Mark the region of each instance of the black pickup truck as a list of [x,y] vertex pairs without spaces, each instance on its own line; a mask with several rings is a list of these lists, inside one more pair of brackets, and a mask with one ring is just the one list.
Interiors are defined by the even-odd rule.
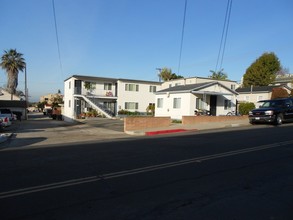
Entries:
[[286,122],[293,121],[293,98],[277,98],[279,99],[266,100],[258,101],[262,103],[260,107],[249,112],[249,121],[251,124],[260,123],[272,123],[276,125],[280,125],[284,122]]

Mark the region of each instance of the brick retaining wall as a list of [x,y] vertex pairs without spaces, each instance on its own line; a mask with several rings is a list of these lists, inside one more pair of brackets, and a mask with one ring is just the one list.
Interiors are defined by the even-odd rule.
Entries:
[[128,117],[124,118],[124,131],[133,131],[151,128],[167,127],[170,126],[171,122],[171,118],[169,117]]
[[200,123],[215,122],[233,121],[244,120],[248,120],[248,116],[182,116],[182,124],[184,125],[188,125]]

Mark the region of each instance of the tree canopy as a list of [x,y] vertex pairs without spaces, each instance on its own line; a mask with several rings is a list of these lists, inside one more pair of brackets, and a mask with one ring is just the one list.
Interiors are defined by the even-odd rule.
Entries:
[[222,71],[225,69],[220,69],[222,70],[216,71],[211,70],[209,71],[213,74],[208,77],[214,79],[219,80],[226,80],[228,79],[228,75]]
[[18,86],[18,75],[19,71],[23,71],[24,70],[26,65],[25,60],[23,57],[23,54],[17,52],[16,49],[11,49],[7,51],[5,49],[4,53],[3,57],[2,55],[0,66],[6,71],[8,79],[7,88],[8,90],[11,94],[11,99],[13,98],[13,94],[15,94],[17,86]]
[[159,77],[164,81],[168,81],[174,79],[184,78],[184,77],[180,75],[176,75],[176,74],[171,72],[173,71],[169,68],[165,67],[163,68],[162,68],[159,74]]
[[247,68],[246,72],[243,77],[243,87],[248,87],[252,85],[255,86],[266,86],[270,84],[274,81],[276,77],[276,73],[281,70],[281,66],[280,62],[278,58],[275,54],[271,52],[272,53],[265,53],[263,54]]

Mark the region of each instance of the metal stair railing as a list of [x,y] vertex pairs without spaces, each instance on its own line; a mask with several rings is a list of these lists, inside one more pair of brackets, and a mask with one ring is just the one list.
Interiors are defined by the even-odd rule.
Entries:
[[115,116],[113,112],[110,110],[104,105],[98,102],[96,99],[87,97],[90,101],[91,99],[92,104],[93,103],[98,107],[108,114],[112,117],[113,117]]
[[113,118],[115,116],[113,112],[108,109],[103,105],[99,103],[97,103],[97,101],[93,98],[86,97],[85,95],[75,95],[75,97],[80,97],[82,98],[87,102],[95,109],[101,112],[108,118]]

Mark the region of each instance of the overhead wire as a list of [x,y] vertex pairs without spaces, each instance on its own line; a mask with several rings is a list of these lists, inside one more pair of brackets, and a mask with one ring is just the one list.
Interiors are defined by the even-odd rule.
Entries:
[[54,0],[52,0],[53,11],[54,19],[55,29],[56,37],[57,45],[59,60],[61,73],[63,76],[63,70],[62,65],[61,54],[60,49],[59,38],[57,24],[56,14],[55,9],[55,5]]
[[[216,63],[215,72],[217,72],[220,58],[221,57],[220,67],[219,70],[223,69],[222,68],[222,67],[224,56],[226,45],[227,38],[228,32],[229,27],[230,19],[232,4],[232,0],[228,0],[227,3],[226,11],[225,16],[223,28],[221,38],[220,47],[218,52],[217,61]],[[224,39],[224,44],[223,42]]]
[[185,5],[184,9],[183,22],[182,27],[181,38],[180,47],[179,58],[178,69],[177,73],[179,76],[180,71],[181,61],[182,51],[184,38],[185,22],[186,14],[187,4],[187,0],[185,0]]

